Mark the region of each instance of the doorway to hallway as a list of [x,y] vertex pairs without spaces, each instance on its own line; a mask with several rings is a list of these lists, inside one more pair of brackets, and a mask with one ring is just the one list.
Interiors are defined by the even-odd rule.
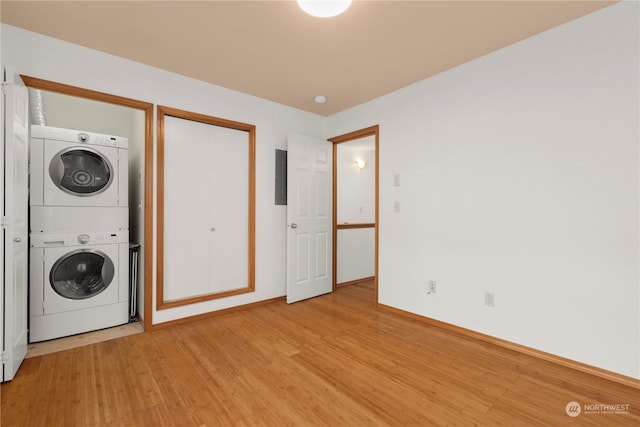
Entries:
[[378,164],[379,126],[376,125],[328,139],[333,143],[333,269],[333,283],[334,291],[339,287],[350,285],[372,283],[374,298],[377,305],[378,227]]

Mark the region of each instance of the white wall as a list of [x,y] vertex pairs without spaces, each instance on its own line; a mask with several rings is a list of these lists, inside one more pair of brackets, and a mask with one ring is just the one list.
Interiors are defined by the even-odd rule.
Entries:
[[[153,313],[153,322],[158,323],[184,317],[285,295],[285,266],[286,206],[274,206],[274,150],[286,148],[286,135],[289,130],[323,138],[325,119],[319,116],[151,67],[2,24],[2,61],[6,66],[10,65],[21,74],[166,106],[256,125],[257,129],[256,146],[256,292],[160,311]],[[156,231],[156,214],[154,210],[154,234]]]
[[[371,223],[375,221],[375,140],[373,136],[360,140],[337,144],[337,220],[338,224],[351,223]],[[359,170],[354,163],[356,159],[363,159],[366,163],[365,168]]]
[[[41,91],[46,120],[46,125],[50,126],[88,131],[126,137],[131,138],[132,123],[136,115],[145,114],[139,110],[112,104],[46,91]],[[135,141],[143,146],[145,141]]]
[[355,229],[346,229],[338,230],[337,235],[337,261],[336,282],[339,284],[375,276],[375,228],[357,228]]
[[[380,124],[380,212],[379,299],[381,303],[640,379],[639,207],[639,3],[624,1],[403,89],[329,118],[328,134],[336,135],[375,124]],[[484,292],[495,293],[495,308],[484,306]],[[427,295],[425,282],[437,281],[437,295]],[[401,187],[393,187],[393,173],[401,173]],[[393,201],[401,200],[401,213],[393,212]]]

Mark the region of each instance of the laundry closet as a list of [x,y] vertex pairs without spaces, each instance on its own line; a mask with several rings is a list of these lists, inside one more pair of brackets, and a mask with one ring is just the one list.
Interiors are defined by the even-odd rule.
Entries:
[[29,342],[33,343],[124,324],[136,317],[139,290],[130,291],[132,256],[135,264],[144,232],[143,208],[144,188],[142,180],[144,164],[144,113],[134,109],[47,91],[30,89],[30,112],[31,118],[29,160],[30,175],[29,190],[30,273],[29,286]]

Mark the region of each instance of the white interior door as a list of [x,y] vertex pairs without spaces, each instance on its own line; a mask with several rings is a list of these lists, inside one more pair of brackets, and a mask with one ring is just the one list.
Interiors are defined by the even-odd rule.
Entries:
[[4,332],[2,360],[3,364],[3,382],[13,379],[27,352],[27,308],[28,284],[27,280],[28,262],[28,141],[28,92],[20,78],[7,75],[8,82],[4,85],[5,109],[4,124],[5,128],[4,159],[4,203],[3,207],[4,231],[3,237],[5,250],[4,255]]
[[291,303],[327,293],[332,292],[332,144],[326,141],[290,132],[288,138],[287,173],[287,302]]

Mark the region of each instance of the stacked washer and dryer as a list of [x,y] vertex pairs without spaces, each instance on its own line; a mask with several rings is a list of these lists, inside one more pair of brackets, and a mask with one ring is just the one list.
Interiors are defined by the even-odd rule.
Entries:
[[46,126],[32,126],[30,154],[30,342],[37,342],[124,324],[129,321],[129,221],[128,198],[128,138]]

